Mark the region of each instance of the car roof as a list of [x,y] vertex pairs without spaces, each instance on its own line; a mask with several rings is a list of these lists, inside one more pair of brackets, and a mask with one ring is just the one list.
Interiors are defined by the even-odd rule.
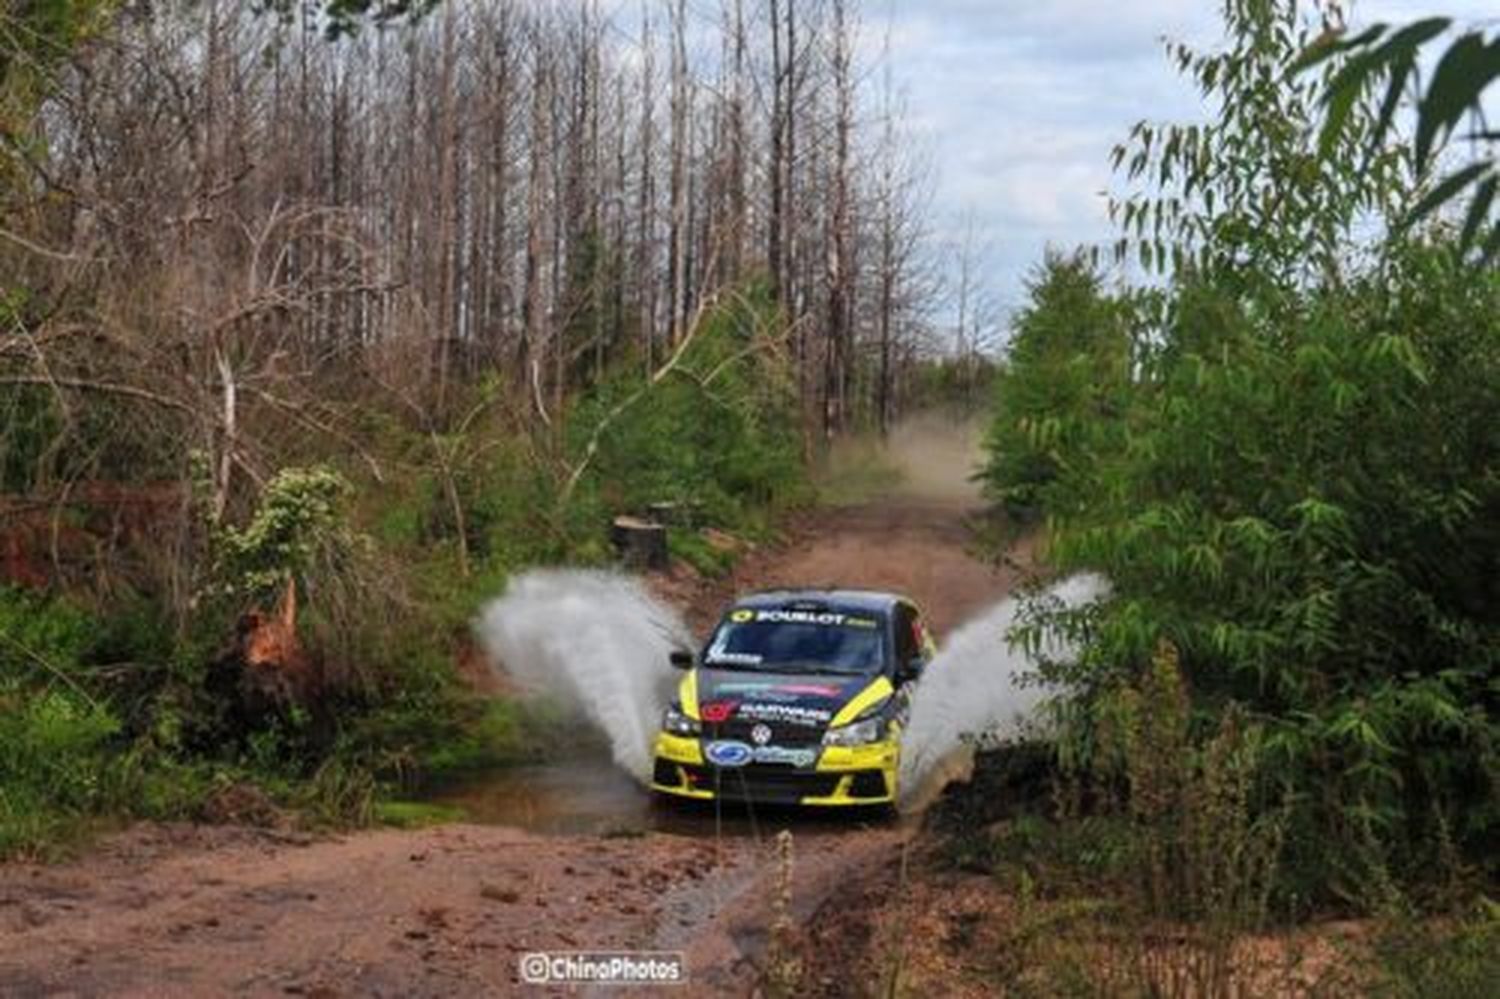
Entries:
[[849,610],[882,614],[889,614],[898,602],[911,602],[902,595],[881,591],[849,589],[811,588],[787,588],[762,591],[744,595],[734,602],[733,607],[753,609],[783,609],[796,606],[815,605],[841,610]]

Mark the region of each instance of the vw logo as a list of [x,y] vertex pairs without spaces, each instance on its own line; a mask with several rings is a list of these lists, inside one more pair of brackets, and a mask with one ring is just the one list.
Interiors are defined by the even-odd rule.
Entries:
[[737,767],[744,766],[751,758],[753,752],[750,746],[742,742],[725,740],[711,742],[704,748],[704,754],[709,763],[722,767]]
[[751,739],[756,745],[763,746],[770,742],[772,735],[770,728],[764,724],[756,724],[751,731]]

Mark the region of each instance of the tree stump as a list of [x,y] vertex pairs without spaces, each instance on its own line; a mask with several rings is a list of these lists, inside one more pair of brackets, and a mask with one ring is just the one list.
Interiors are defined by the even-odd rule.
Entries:
[[661,501],[647,504],[646,513],[649,520],[662,525],[681,526],[683,521],[683,512],[681,504],[674,501]]
[[669,560],[666,528],[662,523],[629,516],[618,516],[612,523],[610,535],[613,546],[624,563],[633,568],[660,571],[668,568]]
[[323,688],[321,670],[304,647],[297,632],[297,600],[295,583],[290,580],[273,614],[258,608],[251,609],[238,620],[234,642],[211,666],[206,685],[232,738],[241,738],[300,708],[317,715],[322,711]]

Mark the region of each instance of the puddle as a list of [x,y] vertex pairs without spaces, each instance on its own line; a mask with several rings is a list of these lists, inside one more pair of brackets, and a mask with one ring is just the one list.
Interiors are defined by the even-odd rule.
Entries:
[[470,822],[514,827],[551,835],[625,835],[660,832],[699,837],[723,835],[757,838],[770,835],[781,828],[830,830],[888,826],[894,821],[883,813],[862,810],[832,811],[762,806],[753,809],[741,804],[660,800],[613,763],[606,748],[590,754],[493,771],[428,793],[425,801],[462,808]]

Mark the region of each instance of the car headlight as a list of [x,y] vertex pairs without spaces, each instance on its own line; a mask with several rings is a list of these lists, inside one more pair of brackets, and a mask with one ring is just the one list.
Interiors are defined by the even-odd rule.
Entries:
[[876,717],[859,721],[843,726],[828,729],[823,738],[823,745],[828,746],[858,746],[879,742],[885,735],[885,719]]
[[695,736],[700,734],[701,730],[700,722],[683,714],[676,705],[669,705],[663,715],[661,726],[663,730],[673,735],[686,736]]

